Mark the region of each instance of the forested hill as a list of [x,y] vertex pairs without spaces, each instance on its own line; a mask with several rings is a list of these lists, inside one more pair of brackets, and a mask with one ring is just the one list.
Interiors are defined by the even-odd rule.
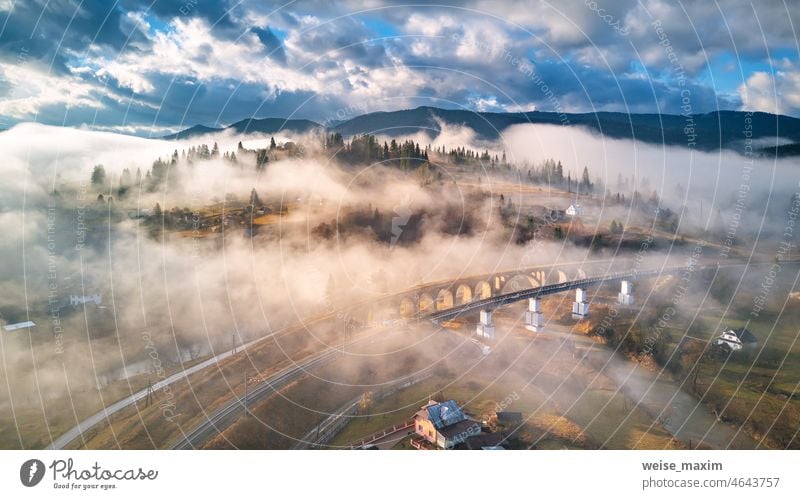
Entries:
[[[445,109],[424,106],[407,110],[368,113],[337,124],[329,129],[347,137],[364,134],[377,134],[397,137],[422,131],[432,137],[438,135],[442,124],[466,126],[474,130],[479,137],[488,140],[496,139],[510,126],[524,123],[582,127],[608,138],[635,139],[646,143],[690,147],[706,151],[729,149],[744,152],[746,138],[754,140],[753,151],[763,154],[793,155],[798,149],[791,144],[800,144],[800,119],[760,112],[726,111],[690,115],[648,114],[632,114],[612,112],[582,113],[529,112],[525,113],[495,113]],[[225,128],[212,128],[199,125],[165,137],[169,140],[190,138],[229,129],[241,134],[254,133],[276,134],[282,131],[302,133],[323,129],[322,125],[308,120],[287,120],[280,118],[244,119]],[[774,148],[786,144],[790,147]]]

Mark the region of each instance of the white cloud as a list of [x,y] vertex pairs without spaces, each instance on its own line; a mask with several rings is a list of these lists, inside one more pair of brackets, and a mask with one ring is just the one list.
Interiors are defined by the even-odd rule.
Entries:
[[149,78],[156,74],[164,74],[179,77],[191,76],[203,82],[234,80],[244,83],[264,84],[272,94],[283,91],[320,90],[319,82],[303,73],[280,65],[265,56],[262,45],[255,34],[249,32],[237,40],[228,40],[215,37],[206,21],[196,18],[186,20],[177,18],[172,21],[170,30],[154,34],[151,53],[144,55],[137,52],[128,52],[114,58],[99,56],[87,58],[86,63],[95,68],[98,76],[108,75],[117,80],[120,85],[138,92],[149,92],[155,89]]
[[773,73],[760,71],[754,73],[737,89],[742,101],[742,109],[761,111],[779,114],[800,114],[800,69],[793,68],[789,70],[780,70]]
[[488,97],[483,97],[472,99],[470,99],[470,103],[476,110],[481,112],[490,111],[495,111],[501,106],[498,102],[496,97],[492,96]]
[[450,16],[445,15],[439,16],[434,16],[424,15],[420,13],[414,13],[408,19],[403,30],[410,34],[420,34],[426,36],[444,36],[451,32],[455,28],[459,26],[458,22]]
[[54,75],[32,64],[16,64],[0,63],[0,74],[10,89],[0,102],[0,114],[14,118],[27,118],[36,114],[44,107],[56,105],[63,105],[71,107],[103,108],[98,96],[109,93],[96,85],[74,77]]
[[137,93],[145,93],[154,90],[154,86],[140,73],[136,71],[132,67],[114,60],[106,64],[96,72],[96,76],[102,79],[110,77],[116,80],[119,86],[131,89]]

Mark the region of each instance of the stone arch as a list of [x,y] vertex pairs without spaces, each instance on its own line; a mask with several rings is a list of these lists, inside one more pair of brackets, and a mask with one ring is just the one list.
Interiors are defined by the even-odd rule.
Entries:
[[435,307],[435,302],[431,296],[431,295],[424,293],[419,296],[419,308],[421,313],[433,312]]
[[436,310],[443,310],[454,307],[454,298],[453,294],[449,289],[445,288],[440,290],[437,295],[436,302]]
[[460,305],[462,304],[471,303],[473,296],[473,290],[468,284],[462,284],[457,287],[455,298],[456,298],[456,303]]
[[401,300],[400,307],[400,316],[404,318],[414,317],[416,314],[416,303],[410,298],[406,297]]
[[486,281],[481,281],[476,284],[474,291],[474,299],[479,300],[489,298],[492,296],[492,289],[490,284]]
[[502,294],[511,293],[538,286],[532,278],[523,274],[517,274],[506,279],[506,282],[501,291]]

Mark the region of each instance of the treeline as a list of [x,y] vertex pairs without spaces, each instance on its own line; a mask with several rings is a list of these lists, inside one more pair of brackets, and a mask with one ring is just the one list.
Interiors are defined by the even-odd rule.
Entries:
[[573,178],[571,172],[568,172],[565,178],[562,162],[551,159],[547,159],[537,166],[531,166],[527,167],[527,180],[532,183],[545,184],[553,187],[565,189],[569,192],[573,192],[585,194],[591,194],[595,189],[595,184],[591,181],[588,167],[585,165],[580,179]]
[[382,145],[374,135],[367,134],[354,136],[350,141],[345,141],[340,133],[331,133],[326,136],[324,144],[326,151],[333,156],[343,161],[353,163],[374,163],[378,162],[403,169],[415,169],[429,162],[429,146],[422,148],[419,143],[409,140],[398,142],[393,138],[390,142],[384,141]]
[[492,168],[500,166],[505,167],[511,166],[508,165],[505,152],[503,152],[502,159],[496,154],[493,156],[486,150],[480,152],[462,147],[458,147],[447,150],[443,145],[438,148],[434,148],[434,152],[440,157],[456,164],[467,164],[471,162],[479,162],[486,166]]
[[154,192],[164,187],[173,188],[177,187],[181,172],[179,166],[191,166],[200,162],[215,159],[221,159],[227,164],[240,167],[248,163],[254,164],[257,170],[263,170],[269,161],[275,160],[275,150],[287,148],[279,148],[272,137],[269,148],[251,149],[245,148],[240,141],[236,150],[222,153],[216,141],[210,148],[207,144],[202,144],[178,151],[177,149],[167,158],[158,157],[144,173],[139,167],[134,173],[128,168],[124,168],[118,179],[111,179],[102,164],[95,165],[90,178],[92,185],[106,192],[113,192],[122,200],[131,190],[140,189],[146,192]]

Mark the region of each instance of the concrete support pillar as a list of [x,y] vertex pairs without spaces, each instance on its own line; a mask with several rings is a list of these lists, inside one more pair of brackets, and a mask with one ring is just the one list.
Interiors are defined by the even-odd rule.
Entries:
[[621,280],[621,290],[618,296],[618,303],[622,305],[633,305],[633,287],[631,282],[626,280]]
[[495,339],[495,329],[492,322],[492,318],[493,310],[480,310],[480,319],[476,331],[478,336],[483,338],[490,339]]
[[525,328],[534,332],[540,332],[543,327],[543,316],[541,312],[541,304],[539,298],[529,298],[529,307],[525,314]]
[[573,318],[583,318],[587,316],[589,312],[589,305],[586,301],[586,290],[579,287],[576,291],[576,296],[575,301],[573,304]]

